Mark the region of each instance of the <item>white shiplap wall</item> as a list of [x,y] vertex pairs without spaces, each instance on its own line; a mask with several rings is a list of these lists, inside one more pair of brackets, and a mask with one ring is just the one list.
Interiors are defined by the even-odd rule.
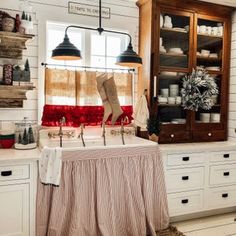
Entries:
[[228,125],[229,129],[228,135],[230,140],[234,140],[236,139],[236,135],[235,131],[236,127],[236,12],[234,12],[232,20],[232,30],[231,49],[231,61],[230,68],[231,66],[230,73],[230,86],[229,105],[229,121]]
[[[0,128],[13,121],[21,120],[25,117],[27,117],[31,120],[37,120],[37,112],[38,108],[37,103],[37,98],[38,76],[38,56],[37,58],[38,50],[38,44],[37,40],[38,36],[38,25],[36,19],[34,11],[31,15],[34,22],[34,28],[31,33],[35,35],[35,39],[27,44],[27,50],[23,50],[23,56],[22,60],[4,59],[0,57],[0,62],[1,68],[3,64],[10,63],[16,64],[17,63],[24,64],[27,58],[28,58],[30,66],[31,76],[31,80],[36,88],[36,89],[32,91],[28,91],[26,95],[27,95],[28,100],[24,101],[24,107],[19,109],[13,108],[0,108]],[[14,4],[10,5],[8,1],[0,1],[0,10],[8,12],[11,16],[15,16],[17,13],[21,15],[21,13],[19,10],[19,5],[18,1],[14,1]],[[0,76],[2,77],[2,73]]]
[[[44,81],[44,70],[39,64],[46,61],[45,55],[46,39],[46,20],[53,21],[64,22],[70,24],[74,24],[85,25],[94,27],[98,27],[98,18],[85,16],[81,16],[72,14],[68,14],[68,1],[64,0],[31,0],[30,3],[32,4],[33,8],[34,31],[32,33],[36,35],[35,39],[27,45],[27,50],[24,51],[23,64],[27,57],[29,60],[32,80],[37,89],[33,91],[28,91],[27,94],[28,100],[24,101],[24,107],[19,109],[14,108],[0,109],[0,129],[9,125],[9,122],[21,120],[25,117],[27,117],[31,120],[37,121],[40,123],[42,110],[44,102]],[[105,7],[110,7],[111,11],[111,19],[107,20],[103,20],[103,27],[107,28],[127,31],[132,35],[135,48],[137,48],[138,36],[138,9],[134,2],[120,0],[116,1],[114,0],[103,0],[101,4]],[[21,16],[20,5],[21,1],[19,0],[0,1],[0,9],[9,13],[13,16],[18,12]],[[98,0],[81,0],[77,3],[82,3],[94,5],[98,5]],[[0,65],[10,62],[11,63],[16,63],[20,61],[0,59]]]

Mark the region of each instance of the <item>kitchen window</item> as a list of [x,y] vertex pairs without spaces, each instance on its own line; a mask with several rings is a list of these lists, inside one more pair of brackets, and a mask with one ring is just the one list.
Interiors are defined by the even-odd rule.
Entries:
[[57,23],[47,22],[47,64],[52,64],[59,65],[64,64],[66,69],[66,65],[77,66],[89,66],[101,68],[124,68],[119,66],[115,65],[116,59],[117,56],[126,49],[126,46],[128,42],[128,38],[123,35],[119,35],[108,33],[104,33],[100,35],[96,32],[87,30],[79,29],[69,29],[68,33],[70,40],[77,48],[81,50],[82,56],[82,60],[74,61],[60,61],[51,59],[52,50],[63,40],[65,31],[66,25]]
[[[47,63],[54,65],[45,70],[45,104],[50,105],[94,106],[101,106],[102,102],[97,90],[96,79],[96,74],[104,71],[108,73],[113,72],[108,68],[116,68],[118,73],[113,74],[118,92],[119,101],[122,106],[132,105],[133,99],[133,79],[131,74],[120,73],[119,68],[125,68],[115,65],[116,57],[118,55],[126,49],[128,39],[126,36],[106,33],[100,35],[96,32],[81,29],[69,29],[68,33],[70,40],[77,48],[81,50],[82,56],[82,60],[76,61],[63,61],[51,59],[52,50],[63,41],[66,25],[51,22],[47,24]],[[85,72],[83,68],[75,68],[77,66],[89,66],[94,67]],[[76,66],[74,67],[67,67],[70,66]]]

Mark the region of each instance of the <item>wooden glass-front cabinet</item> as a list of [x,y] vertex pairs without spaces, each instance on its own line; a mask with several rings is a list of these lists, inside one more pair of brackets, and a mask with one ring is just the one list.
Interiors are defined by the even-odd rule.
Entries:
[[[188,1],[176,0],[140,0],[137,4],[140,10],[140,25],[139,40],[140,54],[143,59],[143,67],[139,69],[138,92],[140,96],[145,88],[149,91],[148,97],[150,108],[154,112],[158,114],[161,122],[161,133],[159,139],[161,143],[209,141],[218,141],[227,139],[228,88],[229,80],[230,49],[231,27],[231,18],[232,8],[218,5],[189,0]],[[182,105],[182,98],[180,93],[182,86],[182,78],[193,71],[193,69],[204,68],[216,82],[220,94],[213,96],[214,106],[209,110],[200,109],[196,112],[184,109]]]

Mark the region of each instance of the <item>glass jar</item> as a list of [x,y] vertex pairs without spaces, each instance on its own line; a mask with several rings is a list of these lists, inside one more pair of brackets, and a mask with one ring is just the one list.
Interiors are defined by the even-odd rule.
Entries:
[[25,150],[28,149],[33,149],[37,147],[37,143],[38,133],[37,124],[36,122],[28,121],[26,117],[23,118],[25,119],[21,122],[16,122],[15,125],[15,149]]

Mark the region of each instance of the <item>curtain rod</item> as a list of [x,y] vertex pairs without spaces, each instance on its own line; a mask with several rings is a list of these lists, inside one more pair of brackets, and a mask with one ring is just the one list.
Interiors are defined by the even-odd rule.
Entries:
[[41,65],[45,67],[50,66],[68,67],[77,68],[90,69],[94,69],[98,70],[99,69],[110,70],[115,71],[113,70],[124,71],[131,72],[135,72],[135,69],[127,69],[111,68],[100,67],[84,66],[76,66],[70,65],[54,64],[50,64],[42,62]]

